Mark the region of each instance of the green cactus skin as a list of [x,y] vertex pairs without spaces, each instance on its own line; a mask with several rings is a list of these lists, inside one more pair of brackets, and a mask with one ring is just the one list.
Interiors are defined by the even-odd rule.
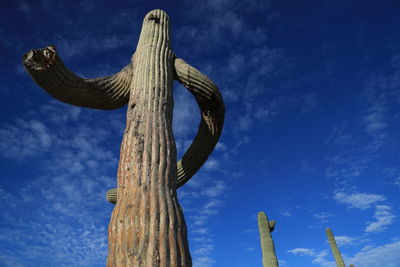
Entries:
[[117,189],[115,188],[113,189],[111,189],[107,191],[106,196],[107,201],[111,203],[116,204],[117,200]]
[[264,212],[259,212],[258,215],[258,225],[260,234],[260,238],[262,250],[263,260],[263,266],[266,267],[278,267],[278,261],[276,257],[274,244],[272,238],[271,233],[274,229],[276,222],[273,220],[268,222],[268,218]]
[[339,267],[345,267],[344,261],[338,248],[333,234],[330,228],[326,228],[326,234],[327,234],[330,246],[336,262],[336,265]]
[[348,267],[354,267],[354,264],[350,264],[350,266]]

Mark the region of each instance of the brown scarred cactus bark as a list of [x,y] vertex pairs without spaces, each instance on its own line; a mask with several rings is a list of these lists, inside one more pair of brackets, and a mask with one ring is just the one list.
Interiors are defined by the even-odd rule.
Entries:
[[[222,98],[216,86],[205,76],[182,60],[175,57],[171,47],[168,15],[160,10],[153,10],[145,16],[137,48],[130,64],[115,75],[93,79],[84,79],[77,76],[66,68],[56,53],[55,47],[51,46],[44,49],[30,51],[24,55],[24,63],[32,78],[52,96],[64,102],[84,107],[102,109],[116,109],[128,103],[126,127],[122,143],[118,171],[118,188],[107,195],[108,200],[116,203],[109,226],[109,249],[107,266],[191,266],[191,259],[188,245],[185,221],[177,197],[176,189],[189,180],[205,161],[217,143],[222,130],[224,118],[224,107]],[[172,120],[173,100],[172,95],[173,79],[177,79],[195,96],[201,111],[202,117],[197,136],[180,162],[176,163],[176,148],[172,130]]]

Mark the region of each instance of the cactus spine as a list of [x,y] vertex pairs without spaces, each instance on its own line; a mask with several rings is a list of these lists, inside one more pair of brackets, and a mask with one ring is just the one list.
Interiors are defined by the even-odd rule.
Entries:
[[273,220],[268,222],[268,218],[264,212],[259,212],[258,215],[258,225],[260,234],[260,238],[262,250],[263,260],[263,266],[266,267],[278,267],[278,261],[276,257],[274,244],[272,238],[271,233],[274,229],[275,225],[276,222]]
[[[215,84],[204,75],[181,59],[177,58],[172,51],[168,16],[163,10],[152,10],[145,16],[137,47],[130,63],[118,73],[110,76],[91,79],[85,79],[78,76],[65,67],[54,46],[49,46],[43,49],[31,50],[24,55],[23,62],[32,79],[54,98],[69,104],[90,108],[108,110],[120,108],[128,104],[126,119],[126,126],[122,142],[117,176],[118,188],[107,192],[107,199],[115,204],[108,230],[108,250],[107,267],[142,266],[155,266],[188,267],[192,265],[187,238],[185,222],[175,189],[188,181],[204,163],[216,145],[222,131],[224,119],[224,106],[221,94]],[[197,135],[189,148],[184,154],[181,161],[176,162],[176,147],[172,132],[173,86],[173,79],[178,81],[194,95],[201,111],[201,120]]]
[[345,267],[344,261],[338,248],[333,234],[330,228],[326,228],[326,234],[327,234],[330,246],[336,262],[336,265],[339,267]]

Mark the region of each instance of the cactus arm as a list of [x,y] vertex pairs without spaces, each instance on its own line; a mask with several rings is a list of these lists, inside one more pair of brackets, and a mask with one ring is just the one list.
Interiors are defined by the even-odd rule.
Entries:
[[115,204],[116,204],[117,200],[117,188],[113,188],[113,189],[108,190],[106,194],[106,198],[108,202]]
[[336,262],[336,265],[339,267],[345,267],[344,261],[338,248],[333,234],[330,228],[326,228],[326,232],[329,242],[330,246]]
[[70,104],[82,107],[97,109],[110,110],[120,108],[129,102],[129,88],[132,77],[132,64],[128,65],[119,72],[111,76],[89,79],[81,78],[65,67],[54,46],[49,46],[42,49],[32,50],[24,54],[23,59],[23,64],[34,81],[45,90],[48,94],[61,101]]
[[263,266],[266,267],[278,267],[278,262],[276,257],[274,244],[273,241],[271,234],[274,228],[276,223],[275,221],[271,221],[269,222],[267,217],[265,213],[263,212],[259,212],[258,215],[258,225],[260,234],[260,238],[262,250],[263,260]]
[[275,227],[276,223],[276,221],[275,220],[271,220],[270,222],[269,220],[269,226],[271,234],[272,233]]
[[222,132],[224,121],[224,105],[222,97],[216,85],[206,76],[180,58],[176,58],[174,63],[175,73],[175,78],[193,94],[200,108],[202,118],[199,127],[198,132],[194,140],[177,165],[177,171],[178,175],[177,182],[177,188],[186,183],[199,169],[204,163],[215,147]]

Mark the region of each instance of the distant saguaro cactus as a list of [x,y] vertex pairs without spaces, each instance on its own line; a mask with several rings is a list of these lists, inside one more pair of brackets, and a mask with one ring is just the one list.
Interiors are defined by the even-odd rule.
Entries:
[[273,240],[271,234],[273,231],[276,223],[277,222],[273,220],[268,222],[268,218],[264,212],[259,212],[258,215],[258,225],[260,234],[260,238],[262,250],[263,260],[263,266],[266,267],[277,267],[278,265],[278,261],[275,253],[275,249]]
[[[175,56],[171,47],[169,21],[167,14],[161,10],[152,10],[145,16],[138,44],[130,63],[118,73],[110,76],[91,79],[86,79],[79,77],[65,67],[54,46],[49,46],[43,49],[28,51],[23,58],[23,63],[34,81],[47,91],[50,95],[66,103],[83,107],[107,110],[116,109],[128,104],[124,136],[122,141],[118,171],[118,188],[107,193],[108,200],[115,203],[108,231],[108,253],[107,266],[192,266],[188,245],[186,224],[177,197],[176,189],[188,181],[204,163],[214,148],[222,131],[224,119],[224,104],[220,93],[214,83],[194,68]],[[180,161],[176,163],[176,147],[172,132],[173,84],[174,79],[180,82],[194,95],[201,111],[201,122],[195,139]]]
[[330,228],[326,228],[326,232],[329,242],[330,246],[336,262],[336,265],[339,267],[345,267],[344,261],[338,248],[333,234]]

